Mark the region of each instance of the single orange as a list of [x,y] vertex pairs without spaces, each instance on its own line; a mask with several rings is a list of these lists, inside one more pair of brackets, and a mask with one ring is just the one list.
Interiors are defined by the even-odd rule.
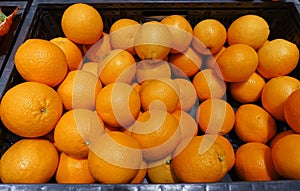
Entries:
[[1,158],[0,170],[1,178],[2,183],[19,183],[17,184],[26,183],[47,183],[55,173],[58,164],[59,158],[58,153],[56,149],[50,141],[43,139],[21,139],[15,143],[5,152]]
[[287,76],[281,76],[273,78],[266,83],[262,91],[261,97],[261,101],[263,106],[274,118],[278,120],[283,121],[285,120],[284,115],[284,104],[291,93],[300,88],[300,84],[299,80],[293,77]]
[[193,116],[185,111],[177,109],[172,114],[178,121],[179,122],[180,134],[181,140],[188,138],[192,138],[192,137],[197,135],[198,133],[198,127],[196,122]]
[[87,4],[83,3],[76,3],[67,7],[67,8],[63,13],[61,20],[61,26],[64,33],[67,38],[78,44],[92,44],[96,42],[102,35],[103,31],[103,23],[102,18],[98,11],[93,7]]
[[17,70],[23,78],[27,81],[31,81],[40,82],[53,87],[59,84],[63,80],[66,75],[68,70],[68,66],[65,54],[58,46],[46,40],[40,39],[27,39],[22,45],[18,47],[14,58],[15,64]]
[[277,132],[276,123],[274,119],[266,110],[259,106],[254,104],[244,104],[239,107],[236,112],[236,117],[235,124],[234,128],[235,132],[240,139],[245,142],[257,142],[266,143],[270,140],[275,136]]
[[23,82],[13,87],[6,92],[2,98],[1,102],[0,113],[2,122],[7,129],[16,134],[20,136],[27,137],[37,137],[42,136],[50,132],[55,126],[57,122],[61,116],[63,111],[62,102],[58,94],[53,89],[46,85],[41,83],[35,82]]
[[192,82],[189,80],[182,78],[176,78],[174,80],[178,86],[179,90],[179,101],[177,105],[177,109],[182,109],[180,110],[188,111],[192,109],[197,103],[198,99],[197,98],[197,94],[194,86]]
[[55,177],[57,183],[62,184],[60,183],[68,184],[72,183],[73,184],[85,184],[94,183],[95,181],[90,172],[88,166],[88,160],[83,158],[75,158],[71,157],[63,152],[60,155],[59,163],[57,169]]
[[236,152],[235,171],[237,175],[240,180],[251,181],[267,181],[279,179],[279,176],[274,166],[272,158],[272,149],[264,144],[257,142],[249,142],[239,147]]
[[284,116],[285,120],[288,124],[296,133],[300,133],[300,118],[299,120],[300,113],[300,109],[299,111],[300,105],[299,101],[300,99],[300,89],[296,89],[292,94],[290,94],[284,104]]
[[286,136],[287,135],[296,133],[292,130],[290,129],[287,130],[285,130],[275,135],[271,140],[269,144],[269,145],[272,149],[273,147],[277,141]]

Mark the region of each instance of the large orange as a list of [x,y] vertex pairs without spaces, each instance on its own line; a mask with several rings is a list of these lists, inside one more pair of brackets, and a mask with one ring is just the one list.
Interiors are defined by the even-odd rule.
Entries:
[[119,183],[129,183],[136,176],[143,161],[142,157],[142,153],[139,145],[136,140],[132,137],[121,132],[113,131],[104,134],[99,138],[95,144],[91,145],[91,150],[88,156],[88,164],[90,171],[92,175],[98,182],[103,183],[108,183],[112,184]]
[[27,39],[22,45],[18,47],[14,58],[15,64],[17,70],[23,78],[27,81],[31,81],[40,82],[48,85],[53,87],[59,84],[64,78],[68,70],[68,66],[66,58],[64,52],[56,45],[46,40],[40,39]]
[[278,120],[283,121],[285,120],[284,115],[284,104],[287,99],[291,93],[295,91],[296,89],[300,88],[300,84],[299,80],[293,77],[287,76],[281,76],[273,78],[267,82],[262,91],[261,98],[262,104],[265,109],[270,113],[271,113],[274,118]]
[[182,78],[176,78],[174,80],[178,86],[179,90],[179,103],[178,101],[177,109],[182,109],[180,110],[188,111],[192,109],[197,102],[197,94],[194,86],[192,82],[189,80]]
[[232,107],[227,101],[220,99],[212,98],[214,99],[208,99],[202,102],[199,106],[197,110],[197,119],[199,126],[202,131],[202,132],[207,133],[219,134],[224,135],[229,133],[233,127],[235,122],[235,115],[234,111]]
[[133,123],[139,115],[140,111],[141,104],[139,95],[137,91],[133,87],[128,84],[124,83],[111,83],[103,88],[98,94],[96,100],[96,110],[98,114],[101,118],[108,126],[117,127],[127,127]]
[[217,59],[218,68],[217,72],[221,78],[228,82],[239,82],[247,80],[255,71],[257,67],[258,63],[258,57],[256,51],[251,46],[244,44],[233,44],[225,49],[219,56]]
[[1,158],[1,169],[0,167],[1,181],[4,183],[47,183],[55,173],[58,163],[59,158],[58,153],[56,149],[50,141],[43,139],[21,139],[10,147],[3,155]]
[[122,82],[129,83],[134,79],[136,70],[135,58],[131,55],[128,51],[120,49],[115,49],[106,54],[99,62],[98,68],[98,72],[99,78],[104,85],[115,82]]
[[85,109],[75,109],[67,112],[61,117],[56,126],[54,130],[54,136],[55,146],[62,152],[66,153],[66,154],[76,158],[83,158],[87,157],[89,150],[89,146],[98,139],[100,135],[104,133],[104,126],[102,121],[97,116],[96,112]]
[[295,179],[299,180],[300,179],[299,174],[300,176],[300,163],[299,158],[300,154],[299,149],[298,150],[296,146],[300,144],[300,135],[298,134],[290,134],[283,137],[277,141],[274,145],[272,149],[272,155],[275,167],[279,175],[286,179],[291,179],[295,180]]
[[102,88],[102,85],[100,81],[97,77],[90,73],[82,70],[75,70],[70,72],[69,72],[66,77],[60,85],[58,86],[57,91],[61,98],[65,109],[68,110],[79,108],[84,108],[92,110],[96,109],[95,108],[95,103],[96,97],[98,93]]
[[181,15],[171,15],[162,19],[161,22],[162,23],[168,26],[170,34],[172,39],[171,44],[171,53],[176,53],[185,51],[190,45],[192,41],[193,37],[193,30],[191,25],[187,19],[183,16]]
[[168,62],[164,60],[160,61],[147,60],[143,60],[139,62],[138,62],[136,66],[136,78],[139,83],[141,83],[145,80],[149,79],[166,78],[171,78],[172,73],[171,72],[171,68]]
[[257,105],[253,104],[244,104],[239,107],[236,112],[236,117],[234,130],[237,135],[242,141],[247,142],[256,142],[267,143],[271,138],[275,136],[277,131],[276,124],[276,123],[273,117],[265,110],[261,107]]
[[64,53],[66,57],[67,62],[69,71],[80,69],[82,66],[82,56],[83,58],[81,51],[77,45],[67,38],[65,37],[57,37],[52,39],[49,41],[60,47]]
[[172,115],[165,111],[152,109],[140,114],[136,121],[131,127],[131,134],[137,141],[142,149],[144,158],[149,161],[159,160],[171,154],[175,149],[180,140],[180,134],[179,123],[177,119]]
[[88,166],[88,160],[83,158],[75,158],[71,157],[63,152],[60,155],[59,163],[57,169],[55,177],[57,183],[61,183],[68,184],[66,183],[81,184],[85,184],[94,183],[95,181],[90,172]]
[[296,89],[291,95],[290,94],[284,104],[284,117],[289,126],[297,133],[300,133],[300,100],[300,89]]
[[98,11],[90,5],[83,3],[76,3],[67,7],[67,8],[63,13],[61,20],[61,26],[63,31],[67,38],[79,44],[92,44],[96,42],[102,35],[103,31],[103,23],[102,18]]
[[262,143],[256,142],[249,142],[239,147],[236,152],[235,171],[237,175],[240,180],[251,181],[266,181],[275,180],[279,178],[279,176],[274,166],[274,164],[272,158],[272,152],[271,148]]
[[260,48],[267,40],[269,36],[270,32],[269,26],[267,22],[261,17],[257,15],[243,15],[232,22],[228,29],[228,42],[230,45],[235,44],[246,44],[256,49]]
[[258,62],[257,71],[264,77],[269,79],[274,77],[286,75],[293,71],[296,67],[298,63],[299,59],[299,50],[297,47],[297,45],[291,42],[284,39],[275,39],[270,41],[263,46],[258,50]]
[[48,86],[41,83],[35,82],[25,82],[17,85],[13,87],[6,92],[2,98],[0,111],[2,123],[4,124],[7,129],[20,136],[27,137],[35,137],[42,136],[50,132],[55,126],[57,122],[61,116],[63,111],[62,102],[59,96],[53,89]]
[[227,33],[226,29],[222,23],[215,19],[205,19],[203,20],[202,20],[196,24],[193,30],[194,32],[194,36],[192,44],[193,46],[199,53],[209,55],[214,54],[220,51],[224,45],[226,41],[227,37]]
[[187,143],[182,142],[184,149],[179,145],[174,153],[178,153],[173,159],[171,163],[171,167],[172,166],[178,179],[184,182],[214,182],[221,181],[224,176],[226,175],[228,167],[227,157],[225,152],[223,148],[217,143],[213,141],[209,138],[205,138],[205,136],[195,136]]

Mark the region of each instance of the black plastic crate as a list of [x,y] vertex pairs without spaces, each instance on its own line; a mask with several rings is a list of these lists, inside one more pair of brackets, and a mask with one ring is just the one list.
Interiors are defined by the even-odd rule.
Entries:
[[[84,2],[89,4],[96,8],[101,14],[104,24],[104,31],[108,32],[111,24],[119,18],[131,18],[140,22],[151,20],[156,16],[165,16],[175,14],[179,14],[185,16],[190,22],[193,27],[201,20],[208,18],[213,18],[222,22],[226,28],[237,18],[246,14],[256,14],[262,16],[269,24],[271,33],[268,39],[283,38],[293,42],[300,48],[300,4],[298,0],[292,0],[275,2],[267,1],[234,1],[230,0],[216,1],[204,1],[200,0],[180,1],[176,0],[170,1],[118,1],[114,0],[112,1],[86,0]],[[26,39],[33,38],[40,38],[49,40],[55,37],[64,36],[60,24],[63,11],[70,5],[81,1],[77,0],[55,1],[37,0],[33,0],[30,8],[11,53],[6,64],[1,73],[0,82],[0,98],[11,87],[23,81],[21,77],[17,72],[14,66],[14,55],[17,49]],[[229,172],[222,182],[217,183],[173,184],[150,184],[146,184],[131,185],[127,184],[119,185],[108,185],[100,184],[82,185],[50,184],[25,185],[21,184],[12,185],[0,184],[0,190],[5,189],[30,190],[184,190],[223,190],[227,191],[242,190],[248,191],[261,190],[285,190],[289,191],[296,190],[300,190],[300,181],[283,180],[263,182],[238,182]],[[3,154],[19,137],[11,133],[0,123],[0,143],[1,147],[0,154]],[[300,63],[298,67],[293,71],[292,75],[300,79]],[[233,136],[229,137],[236,148],[240,145],[239,140]],[[282,124],[282,128],[285,128],[285,124]]]

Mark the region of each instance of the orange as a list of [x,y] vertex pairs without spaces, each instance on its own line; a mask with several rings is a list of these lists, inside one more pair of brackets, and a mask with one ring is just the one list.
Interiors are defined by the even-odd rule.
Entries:
[[154,109],[163,109],[171,113],[172,112],[177,108],[177,105],[179,101],[179,90],[178,86],[174,80],[167,78],[161,78],[159,79],[153,79],[145,80],[141,85],[140,91],[139,91],[142,107],[145,111],[150,109],[150,107]]
[[201,132],[208,133],[219,134],[224,135],[229,133],[233,127],[235,122],[235,115],[234,111],[232,107],[227,101],[220,99],[212,98],[214,99],[208,99],[202,102],[199,106],[197,110],[197,119],[199,126],[199,128],[203,131]]
[[200,69],[202,65],[203,61],[202,56],[197,53],[196,51],[189,47],[185,51],[175,54],[171,54],[169,60],[169,61],[172,65],[172,69],[175,75],[180,76],[184,75],[184,77],[191,77],[195,75]]
[[97,73],[98,63],[96,62],[90,61],[92,62],[87,62],[83,64],[81,70],[89,72],[92,74],[94,74],[97,78],[98,76],[98,71]]
[[132,54],[135,54],[134,43],[134,39],[137,31],[141,25],[136,21],[132,19],[126,18],[121,18],[116,21],[111,25],[110,29],[109,34],[111,45],[113,49],[122,49],[126,50]]
[[84,59],[88,58],[87,59],[94,62],[98,62],[108,53],[112,50],[112,48],[110,42],[110,38],[108,34],[104,32],[103,33],[102,37],[99,40],[92,44],[85,44],[83,45]]
[[263,46],[258,50],[258,62],[257,71],[264,77],[269,79],[274,77],[286,75],[292,72],[296,67],[298,63],[299,59],[299,50],[297,47],[297,45],[291,42],[284,39],[274,39],[269,42]]
[[251,46],[243,44],[233,44],[225,49],[219,56],[217,59],[218,68],[217,72],[221,78],[228,82],[237,82],[246,81],[255,71],[257,67],[258,63],[258,57],[256,51]]
[[42,136],[50,132],[55,126],[57,122],[61,116],[63,111],[62,102],[59,96],[53,89],[48,86],[41,83],[35,82],[23,82],[11,88],[6,92],[2,98],[1,102],[0,113],[2,122],[7,129],[16,134],[20,136],[27,137],[37,137]]
[[276,171],[274,165],[272,158],[272,149],[264,144],[263,143],[255,142],[249,142],[239,147],[236,152],[235,171],[239,179],[247,181],[267,181],[279,179],[279,176]]
[[75,109],[67,112],[61,117],[56,126],[54,130],[54,137],[55,145],[59,151],[66,153],[66,154],[76,158],[83,158],[87,157],[89,151],[89,147],[95,140],[99,138],[100,135],[104,133],[104,126],[102,120],[101,122],[96,113],[87,109]]
[[147,167],[148,165],[146,161],[144,160],[143,160],[139,169],[137,173],[134,178],[129,182],[132,184],[138,184],[143,183],[144,179],[146,178],[147,172]]
[[168,62],[163,60],[161,61],[143,60],[139,62],[138,62],[136,66],[136,78],[139,83],[141,83],[145,80],[149,79],[166,78],[171,78],[171,70],[170,66]]
[[68,66],[66,58],[64,52],[56,45],[46,40],[40,39],[27,39],[22,45],[18,47],[14,58],[15,64],[17,70],[23,78],[27,81],[31,81],[40,82],[53,87],[59,84],[64,78],[68,70]]
[[275,135],[277,136],[273,137],[269,144],[272,149],[273,147],[276,143],[276,142],[287,135],[296,133],[292,130],[290,129],[286,130],[285,130]]
[[76,70],[69,72],[66,77],[63,81],[59,86],[57,90],[57,92],[60,96],[62,100],[65,109],[68,110],[79,108],[84,108],[92,110],[96,109],[95,108],[95,102],[96,96],[101,89],[102,85],[98,78],[92,74],[88,72],[80,70]]
[[143,24],[136,33],[134,40],[135,50],[139,58],[143,59],[141,60],[148,59],[163,60],[169,53],[171,49],[172,36],[171,35],[167,26],[159,22],[155,21],[150,21]]
[[275,143],[272,149],[272,155],[275,167],[275,168],[280,176],[286,179],[293,180],[299,180],[300,170],[300,165],[299,158],[300,154],[299,150],[296,145],[299,145],[300,141],[300,135],[298,134],[291,134],[283,137]]
[[194,136],[191,140],[187,145],[184,142],[180,143],[185,145],[185,147],[178,146],[175,153],[179,153],[172,159],[171,165],[174,170],[177,177],[180,181],[189,183],[202,182],[214,182],[221,181],[224,176],[226,175],[228,167],[227,166],[227,159],[226,154],[223,148],[218,143],[214,142],[209,138],[205,138],[205,136]]
[[103,59],[99,61],[98,70],[97,69],[99,77],[99,78],[104,85],[115,82],[121,82],[130,83],[134,78],[136,70],[136,66],[134,57],[128,52],[128,51],[120,49],[116,49],[111,51],[103,57]]
[[186,138],[190,138],[197,135],[198,131],[198,127],[196,122],[192,115],[186,112],[186,111],[176,109],[172,114],[178,121],[179,123],[181,141],[182,140]]
[[176,78],[174,80],[178,86],[179,90],[179,101],[177,105],[177,109],[181,109],[182,110],[187,111],[191,110],[198,100],[197,99],[197,94],[194,86],[192,82],[189,80],[182,78]]
[[225,95],[226,91],[226,86],[227,88],[226,82],[220,78],[219,77],[216,71],[211,69],[204,69],[197,73],[194,77],[192,82],[196,91],[198,97],[200,101],[203,101],[210,98],[221,98]]
[[66,57],[67,62],[69,71],[80,69],[82,66],[82,59],[83,57],[81,51],[77,45],[67,38],[63,37],[57,37],[52,39],[49,41],[60,47],[64,53]]
[[214,54],[220,51],[224,45],[226,41],[227,37],[227,34],[226,29],[222,23],[217,20],[213,19],[205,19],[203,20],[202,20],[196,24],[193,30],[194,32],[194,36],[192,44],[196,51],[197,51],[202,54],[209,55]]
[[296,89],[291,95],[290,94],[284,104],[284,117],[289,126],[297,133],[300,133],[300,118],[299,120],[300,113],[300,109],[299,111],[300,105],[299,101],[300,99],[300,89]]
[[158,183],[162,184],[169,183],[178,183],[180,182],[178,178],[176,176],[174,170],[171,165],[171,155],[168,156],[160,160],[152,162],[149,163],[147,171],[147,176],[149,179],[151,183]]
[[1,181],[4,183],[47,183],[55,173],[58,163],[59,157],[57,151],[51,142],[47,140],[43,139],[21,139],[15,143],[5,152],[1,158]]
[[262,104],[265,109],[276,119],[281,121],[285,121],[284,114],[284,104],[291,93],[295,91],[296,89],[300,88],[300,84],[299,80],[293,77],[287,76],[281,76],[273,78],[267,82],[262,91],[261,98]]
[[240,139],[245,142],[256,142],[267,143],[271,138],[275,136],[277,132],[276,125],[276,123],[273,117],[265,110],[261,107],[257,105],[253,104],[244,104],[239,107],[236,112],[235,129],[234,127],[235,132]]
[[228,41],[229,45],[236,44],[245,44],[250,46],[256,49],[260,48],[267,40],[269,36],[270,32],[269,26],[267,22],[261,17],[257,15],[243,15],[232,22],[228,29]]
[[221,50],[218,52],[212,55],[209,55],[206,60],[206,68],[209,69],[213,69],[217,70],[219,69],[216,61],[217,59],[220,55],[220,54],[227,48],[223,46]]
[[90,171],[92,175],[98,182],[103,183],[109,184],[124,183],[129,183],[136,176],[143,161],[142,157],[142,153],[139,145],[136,140],[132,137],[121,132],[114,131],[112,132],[108,132],[102,135],[92,147],[91,151],[89,152],[88,159],[88,164]]
[[158,160],[164,158],[168,155],[172,154],[180,140],[180,134],[179,123],[177,119],[172,115],[165,111],[152,109],[140,114],[135,123],[131,127],[131,136],[135,138],[139,144],[143,152],[143,156],[146,160],[151,161]]
[[193,30],[191,25],[187,19],[184,16],[180,15],[169,15],[171,16],[164,17],[160,22],[168,26],[170,34],[172,39],[171,46],[171,53],[176,53],[185,51],[190,45],[192,41],[193,37]]
[[76,3],[67,7],[67,8],[63,13],[61,20],[61,25],[63,32],[67,38],[73,41],[78,44],[92,44],[96,42],[102,35],[103,31],[103,23],[102,18],[98,11],[90,5],[83,3]]
[[98,114],[101,118],[108,126],[117,127],[127,127],[133,123],[139,115],[140,111],[141,104],[139,95],[137,91],[133,87],[128,84],[124,83],[111,83],[103,88],[98,94],[96,98],[96,110]]
[[229,84],[229,88],[230,94],[234,99],[241,103],[250,103],[258,101],[261,97],[261,93],[264,87],[265,83],[266,83],[264,78],[257,73],[255,71],[250,77],[250,78],[245,81],[239,82],[233,82]]
[[88,160],[86,159],[80,158],[82,159],[70,157],[63,152],[61,153],[60,154],[60,158],[55,177],[58,184],[62,183],[67,184],[67,183],[80,184],[85,184],[94,183],[95,181],[90,172],[88,166]]

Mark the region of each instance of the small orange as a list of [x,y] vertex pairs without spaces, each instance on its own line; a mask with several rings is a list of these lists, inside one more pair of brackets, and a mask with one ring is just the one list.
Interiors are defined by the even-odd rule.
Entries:
[[298,134],[290,134],[283,137],[277,141],[274,145],[272,149],[272,155],[275,167],[279,175],[286,179],[293,180],[299,180],[300,178],[300,163],[299,159],[300,153],[298,148],[297,147],[300,143],[300,135]]
[[90,171],[92,175],[98,182],[103,183],[109,184],[124,183],[129,183],[136,176],[143,161],[142,157],[142,153],[139,145],[135,139],[131,136],[125,134],[121,132],[113,131],[104,133],[95,143],[91,145],[91,150],[88,156],[88,164]]
[[95,102],[96,96],[101,89],[102,89],[102,85],[99,79],[95,76],[89,72],[88,72],[81,70],[75,70],[68,73],[68,74],[61,84],[58,86],[57,91],[61,98],[65,109],[68,110],[79,108],[84,108],[92,110],[96,109],[95,108]]
[[81,51],[77,45],[67,38],[65,37],[57,37],[52,39],[49,41],[60,47],[64,53],[66,57],[67,62],[69,71],[80,69],[82,66],[82,59],[83,57]]
[[243,15],[232,22],[228,29],[228,41],[229,45],[236,44],[245,44],[250,46],[256,49],[260,48],[267,40],[269,36],[270,32],[269,26],[267,22],[261,17],[257,15]]
[[196,122],[193,116],[185,111],[176,109],[172,114],[178,121],[179,122],[180,134],[181,140],[188,138],[190,138],[197,135],[198,133],[198,127]]
[[135,123],[131,127],[131,136],[135,138],[139,144],[143,152],[143,156],[146,160],[151,161],[158,160],[164,158],[168,155],[172,154],[180,140],[180,134],[179,123],[177,119],[172,115],[165,111],[152,109],[140,114]]
[[192,44],[196,51],[197,51],[202,54],[209,55],[214,54],[220,51],[224,45],[226,41],[227,37],[227,34],[226,29],[222,23],[215,19],[205,19],[200,21],[200,22],[196,24],[193,30],[194,32],[194,37],[192,43]]
[[111,51],[103,57],[103,59],[99,61],[98,70],[97,69],[100,81],[101,80],[102,84],[106,85],[110,83],[117,82],[122,82],[129,83],[134,79],[136,70],[135,58],[131,55],[128,51],[120,49],[116,49]]
[[78,44],[92,44],[96,42],[102,35],[103,31],[103,23],[102,18],[98,11],[93,7],[87,4],[83,3],[76,3],[67,7],[67,8],[63,13],[61,20],[61,26],[64,33],[67,38],[73,41]]
[[203,61],[202,56],[200,55],[194,50],[190,47],[185,50],[185,51],[175,54],[171,54],[169,60],[169,61],[172,65],[172,70],[175,75],[180,76],[185,75],[183,76],[191,77],[195,75],[200,69],[202,65]]
[[58,94],[53,89],[46,85],[41,83],[35,82],[23,82],[13,87],[6,92],[2,98],[1,102],[0,113],[2,122],[8,130],[20,136],[27,137],[37,137],[42,136],[50,132],[55,126],[57,122],[61,116],[63,111],[62,102]]
[[221,98],[225,95],[226,91],[226,86],[227,88],[226,82],[220,78],[219,77],[216,71],[211,69],[204,69],[197,73],[194,77],[192,82],[196,91],[198,97],[200,101],[203,101],[210,98]]
[[85,109],[75,109],[67,112],[61,117],[56,126],[54,130],[54,137],[55,145],[59,151],[64,152],[68,155],[77,158],[83,158],[87,157],[89,150],[89,146],[99,138],[104,132],[104,126],[102,120],[101,122],[96,113],[96,112]]
[[137,91],[130,85],[125,83],[112,83],[105,86],[98,94],[96,98],[96,110],[101,119],[109,126],[116,127],[127,127],[133,123],[139,115],[140,111],[141,104],[139,95]]
[[89,72],[93,74],[97,77],[98,77],[98,71],[97,73],[98,65],[100,63],[95,62],[91,61],[93,62],[87,62],[83,64],[81,70]]
[[187,19],[184,16],[180,15],[171,15],[162,19],[161,22],[162,23],[168,26],[170,34],[172,39],[171,44],[171,53],[177,53],[185,51],[190,45],[192,41],[193,37],[193,30],[191,25]]
[[192,82],[189,80],[182,78],[176,78],[174,80],[178,86],[179,90],[179,101],[177,105],[177,109],[182,109],[180,110],[188,111],[192,109],[195,104],[197,104],[197,94],[194,86]]
[[122,49],[126,50],[132,54],[135,54],[134,43],[134,39],[137,31],[141,25],[136,21],[132,19],[126,18],[121,18],[116,21],[111,25],[110,29],[109,34],[111,45],[113,49]]
[[285,136],[290,134],[294,134],[295,132],[293,130],[290,129],[286,130],[285,130],[275,135],[272,139],[269,144],[272,149],[273,147],[277,141],[284,137]]
[[142,60],[146,59],[163,60],[169,53],[171,49],[172,36],[171,35],[167,26],[157,21],[148,21],[142,25],[136,33],[134,41],[135,49],[136,52],[139,58],[143,59]]
[[172,112],[177,108],[177,105],[179,101],[179,90],[178,86],[174,80],[167,78],[161,78],[159,79],[153,79],[145,80],[141,85],[140,91],[139,91],[142,107],[145,111],[150,109],[150,107],[154,109],[163,109],[171,113]]
[[286,75],[292,72],[296,67],[298,63],[299,59],[299,50],[297,47],[297,45],[291,42],[284,39],[274,39],[269,42],[263,46],[258,50],[258,62],[257,71],[264,77],[269,79],[274,77]]
[[224,135],[229,133],[233,127],[235,122],[235,115],[234,111],[232,107],[227,101],[220,99],[212,98],[214,99],[208,99],[202,102],[199,106],[197,110],[197,118],[199,126],[202,131],[202,132],[207,133],[219,134]]
[[300,84],[299,80],[293,77],[287,76],[281,76],[273,78],[266,83],[262,91],[261,98],[262,104],[265,109],[266,110],[276,119],[281,121],[285,121],[284,114],[284,104],[291,93],[300,88]]
[[53,87],[59,84],[64,78],[68,70],[68,66],[65,54],[58,46],[46,40],[40,39],[27,39],[22,45],[18,47],[14,58],[15,64],[17,70],[23,78],[27,81],[31,81],[40,82]]
[[257,142],[249,142],[239,147],[236,152],[235,171],[239,179],[247,181],[267,181],[279,179],[279,176],[274,166],[272,158],[272,149],[264,144]]
[[255,71],[250,77],[250,78],[245,81],[239,82],[233,82],[229,84],[230,95],[236,100],[241,103],[250,103],[258,101],[261,97],[261,93],[264,87],[265,83],[266,83],[264,78],[257,73]]
[[244,104],[239,107],[236,112],[236,117],[234,130],[237,135],[242,141],[247,142],[256,142],[267,143],[271,138],[275,136],[277,132],[276,123],[273,117],[265,110],[261,107],[257,105],[253,104]]
[[21,139],[15,143],[5,152],[1,158],[1,169],[0,167],[1,181],[4,183],[42,183],[47,183],[55,173],[58,164],[59,158],[58,153],[56,149],[50,141],[43,139]]
[[214,142],[209,138],[206,139],[205,136],[194,136],[191,140],[187,145],[183,141],[184,149],[179,145],[174,153],[179,153],[171,160],[171,165],[174,170],[177,177],[180,181],[189,183],[196,182],[214,182],[221,181],[227,173],[228,166],[227,158],[226,154],[223,148],[218,143]]
[[284,104],[284,117],[289,126],[297,133],[300,133],[300,118],[299,120],[300,113],[300,109],[299,111],[300,105],[299,101],[300,99],[300,89],[296,89],[292,94],[290,94]]
[[257,67],[258,63],[258,57],[256,51],[251,46],[243,44],[233,44],[225,49],[219,56],[217,59],[217,63],[219,68],[216,70],[221,78],[228,82],[239,82],[247,80],[255,71]]
[[76,184],[85,184],[94,183],[95,181],[90,172],[88,166],[88,161],[87,159],[79,158],[74,158],[69,156],[63,152],[60,155],[59,163],[57,169],[55,177],[56,181],[60,184],[62,183],[67,184],[71,183]]

